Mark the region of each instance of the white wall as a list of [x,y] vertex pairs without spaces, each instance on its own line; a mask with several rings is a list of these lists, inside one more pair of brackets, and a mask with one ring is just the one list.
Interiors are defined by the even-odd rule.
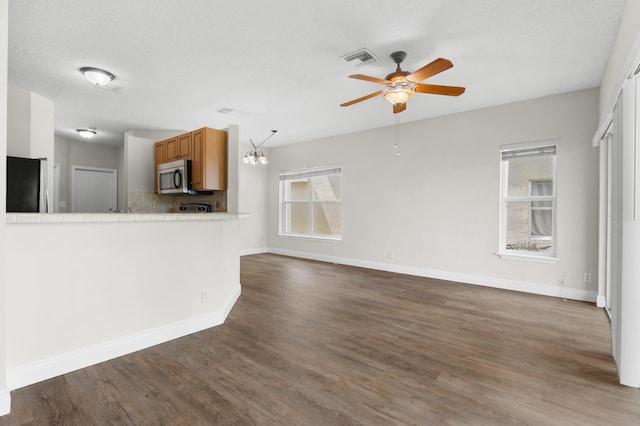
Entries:
[[[245,213],[251,213],[250,217],[243,219],[240,232],[240,249],[242,254],[252,254],[268,251],[268,229],[269,225],[268,208],[268,189],[269,169],[268,165],[248,165],[240,162],[238,169],[239,200],[238,211]],[[239,158],[243,157],[246,152],[251,148],[249,144],[240,144]],[[262,149],[269,160],[270,152],[266,149]]]
[[[269,246],[272,251],[305,256],[467,282],[595,301],[597,293],[597,282],[583,283],[584,271],[597,277],[598,151],[591,147],[590,141],[597,123],[598,90],[592,89],[420,121],[401,124],[401,156],[394,155],[394,127],[388,127],[287,146],[271,148],[269,185],[270,197]],[[558,262],[550,264],[503,260],[494,254],[498,251],[500,167],[499,152],[501,144],[541,140],[558,138]],[[325,164],[342,164],[342,243],[326,242],[278,237],[278,174],[280,170]]]
[[[7,348],[6,335],[6,322],[7,300],[5,296],[6,278],[6,174],[6,161],[0,161],[0,417],[10,411],[10,395],[6,383],[6,352]],[[5,158],[7,153],[7,72],[8,50],[8,0],[0,0],[0,158]]]
[[154,140],[127,135],[125,135],[124,156],[124,161],[127,166],[126,169],[125,179],[127,191],[154,192],[154,178],[153,174],[154,170]]
[[[151,221],[145,216],[123,215],[108,215],[94,223],[70,223],[83,219],[80,215],[64,216],[65,223],[14,223],[7,225],[6,238],[12,249],[6,253],[6,299],[7,327],[6,362],[9,387],[14,389],[221,323],[240,294],[238,244],[238,220],[182,221]],[[176,241],[189,241],[189,250],[176,250]],[[203,303],[201,290],[209,290],[209,302]],[[43,215],[43,221],[55,220],[59,215]],[[108,223],[114,217],[126,222]]]
[[71,212],[71,166],[75,165],[89,167],[117,169],[120,174],[119,153],[119,148],[106,145],[97,144],[89,142],[79,142],[70,140],[56,136],[54,139],[54,163],[60,164],[60,200],[65,202],[65,207],[60,207],[60,213]]

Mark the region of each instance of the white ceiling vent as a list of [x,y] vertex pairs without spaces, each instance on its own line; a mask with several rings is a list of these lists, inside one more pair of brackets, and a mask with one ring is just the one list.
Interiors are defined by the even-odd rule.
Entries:
[[347,54],[341,57],[341,59],[355,67],[359,67],[376,62],[378,61],[377,57],[371,52],[365,48],[364,48],[355,52]]

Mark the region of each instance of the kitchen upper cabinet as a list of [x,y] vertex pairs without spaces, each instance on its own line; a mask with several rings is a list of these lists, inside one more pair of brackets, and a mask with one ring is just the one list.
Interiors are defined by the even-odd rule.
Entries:
[[191,155],[191,138],[192,140],[191,133],[187,133],[168,140],[166,141],[167,147],[167,161],[173,161],[181,159],[190,159]]
[[202,128],[170,139],[154,143],[154,190],[157,194],[158,188],[157,175],[158,165],[163,163],[182,159],[191,160],[192,172],[191,189],[199,191],[215,191],[227,189],[227,132],[210,128]]
[[220,130],[209,128],[204,128],[191,132],[192,138],[192,189],[205,191],[222,190],[227,190],[227,133]]

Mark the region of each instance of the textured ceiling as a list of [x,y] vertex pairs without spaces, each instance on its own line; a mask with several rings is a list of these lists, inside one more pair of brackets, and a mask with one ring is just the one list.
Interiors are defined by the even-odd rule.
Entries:
[[[230,123],[240,125],[240,141],[265,139],[273,128],[279,132],[268,144],[286,144],[395,124],[391,105],[379,97],[342,109],[339,104],[381,89],[378,84],[346,78],[349,74],[360,73],[382,78],[395,68],[388,54],[399,49],[409,53],[402,67],[411,72],[438,57],[449,58],[455,66],[425,82],[466,87],[468,91],[459,97],[416,94],[400,117],[403,122],[599,86],[624,8],[625,0],[324,0],[224,1],[202,0],[40,0],[9,1],[9,86],[32,91],[54,101],[56,135],[77,141],[76,127],[96,127],[99,133],[94,142],[121,145],[126,129],[193,129],[205,126],[225,129]],[[102,67],[116,75],[115,90],[98,89],[86,82],[78,70],[82,66]],[[380,61],[356,69],[339,58],[366,46]],[[218,114],[221,108],[232,108],[232,113]]]

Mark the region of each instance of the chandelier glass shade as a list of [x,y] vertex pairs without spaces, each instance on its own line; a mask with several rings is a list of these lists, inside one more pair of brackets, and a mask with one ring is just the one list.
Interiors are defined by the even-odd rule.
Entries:
[[246,153],[242,161],[246,164],[253,165],[259,164],[264,165],[268,164],[268,160],[262,151],[257,150],[253,149]]

